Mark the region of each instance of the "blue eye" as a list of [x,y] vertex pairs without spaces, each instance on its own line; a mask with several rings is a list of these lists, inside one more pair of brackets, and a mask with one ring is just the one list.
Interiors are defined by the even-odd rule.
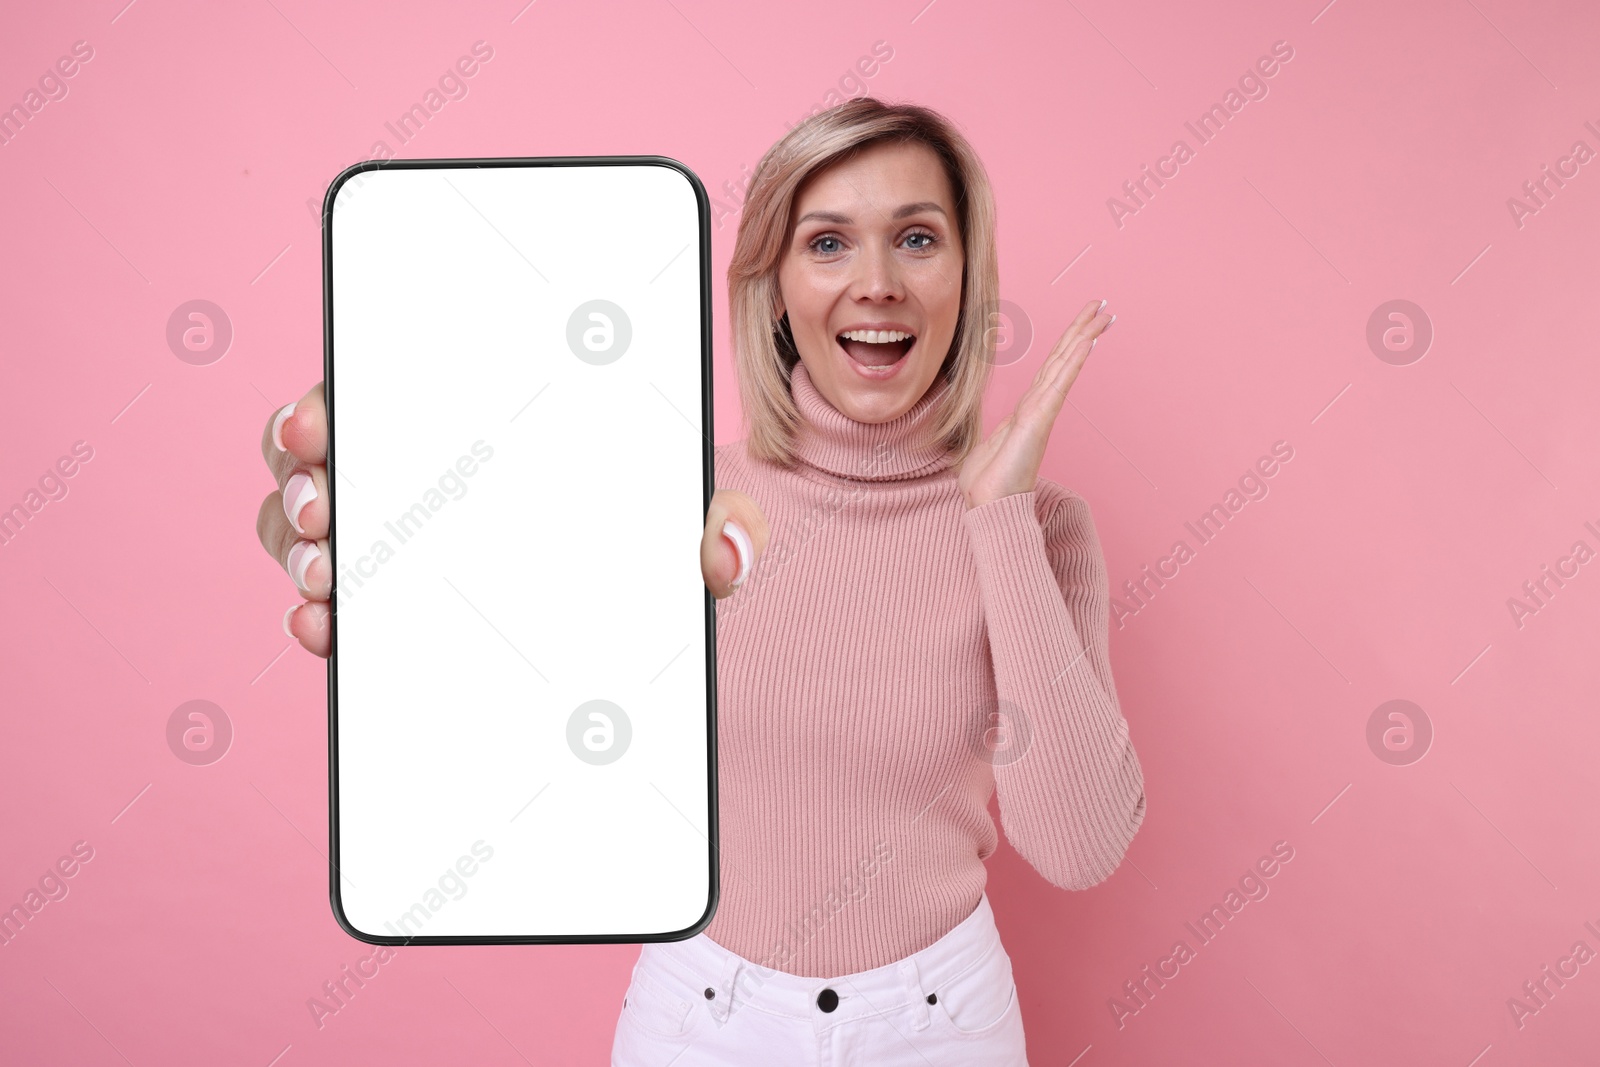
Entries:
[[[926,239],[926,243],[913,245],[910,247],[915,251],[923,251],[928,249],[939,240],[934,234],[919,229],[907,235],[906,240],[919,237]],[[839,239],[835,234],[823,234],[813,239],[807,246],[809,250],[826,254],[832,254],[818,247],[821,243],[826,241],[838,243]]]

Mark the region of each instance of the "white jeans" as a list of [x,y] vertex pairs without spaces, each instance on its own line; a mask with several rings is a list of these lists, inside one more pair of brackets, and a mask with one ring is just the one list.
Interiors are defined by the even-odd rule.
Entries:
[[1009,956],[1002,946],[986,893],[968,918],[930,946],[899,961],[875,969],[830,979],[798,976],[767,969],[721,947],[702,933],[683,941],[644,944],[620,1013],[611,1058],[612,1067],[855,1067],[945,1067],[1027,1067],[1023,1025]]

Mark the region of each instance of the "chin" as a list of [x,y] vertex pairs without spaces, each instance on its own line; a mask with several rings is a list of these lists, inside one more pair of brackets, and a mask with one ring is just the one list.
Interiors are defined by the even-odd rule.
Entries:
[[914,363],[903,359],[902,364],[892,376],[879,380],[873,380],[860,374],[852,367],[846,366],[835,379],[835,384],[842,394],[840,403],[834,405],[858,422],[877,423],[890,421],[905,413],[923,397],[936,374],[937,368],[928,369],[918,361]]

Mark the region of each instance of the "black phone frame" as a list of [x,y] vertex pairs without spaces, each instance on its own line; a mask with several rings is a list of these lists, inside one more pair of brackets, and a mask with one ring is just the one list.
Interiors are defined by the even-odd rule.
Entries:
[[330,654],[328,660],[329,871],[331,908],[338,925],[354,939],[377,945],[424,945],[659,943],[684,940],[707,928],[719,903],[720,889],[716,741],[716,604],[709,588],[704,592],[706,633],[709,897],[704,915],[685,929],[660,933],[569,935],[380,935],[357,929],[345,913],[340,895],[337,694],[338,647],[335,443],[335,392],[333,332],[333,222],[339,190],[351,179],[368,171],[567,166],[660,166],[679,172],[690,184],[697,202],[699,235],[702,410],[703,514],[708,513],[714,486],[710,208],[703,182],[686,166],[673,158],[656,155],[571,156],[365,160],[346,168],[333,179],[325,196],[321,217],[323,274],[324,375],[328,441],[327,448],[330,565],[334,584],[329,596]]

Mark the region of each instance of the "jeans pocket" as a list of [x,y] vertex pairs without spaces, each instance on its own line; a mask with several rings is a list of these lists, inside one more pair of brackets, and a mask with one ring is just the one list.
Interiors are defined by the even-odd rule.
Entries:
[[693,1002],[677,990],[673,984],[644,967],[636,967],[624,1001],[623,1018],[651,1036],[666,1039],[680,1038],[688,1035],[693,1030]]
[[931,990],[933,1013],[948,1030],[960,1036],[983,1036],[999,1030],[1016,1008],[1017,993],[1009,957],[997,944],[982,960]]

